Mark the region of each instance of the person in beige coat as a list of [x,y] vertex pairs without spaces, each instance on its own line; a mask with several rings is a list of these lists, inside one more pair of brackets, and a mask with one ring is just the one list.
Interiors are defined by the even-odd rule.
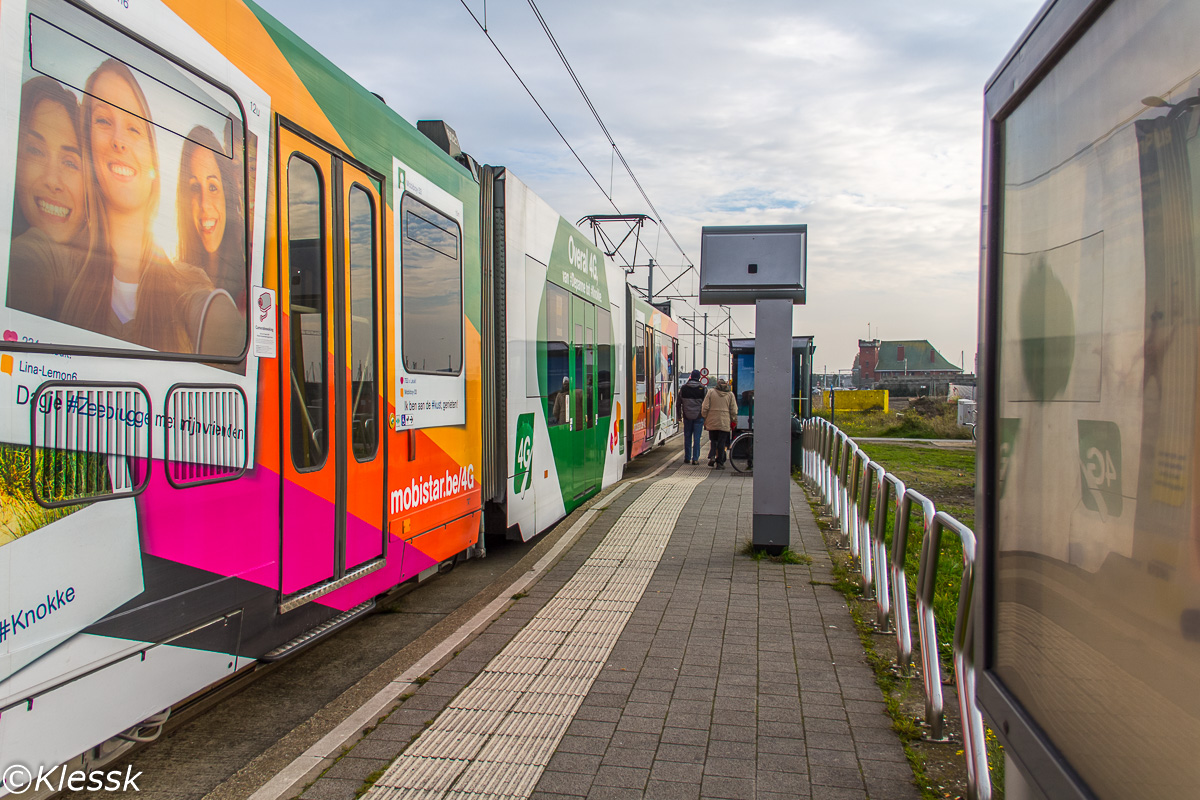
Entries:
[[702,407],[702,416],[705,422],[705,429],[709,432],[710,448],[708,463],[710,467],[715,465],[716,469],[723,469],[726,458],[726,450],[729,446],[732,427],[738,411],[736,400],[727,381],[719,378],[715,387],[709,390],[704,399]]

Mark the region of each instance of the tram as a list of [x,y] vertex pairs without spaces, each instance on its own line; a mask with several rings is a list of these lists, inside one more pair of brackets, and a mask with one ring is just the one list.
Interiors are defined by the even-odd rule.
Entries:
[[631,408],[630,457],[635,457],[661,443],[678,432],[678,420],[675,408],[679,381],[677,373],[678,323],[660,308],[633,294],[631,289],[629,293],[628,337],[632,344],[632,373],[629,377],[628,393]]
[[13,221],[0,243],[3,292],[0,392],[8,396],[0,434],[0,765],[96,767],[159,730],[173,706],[266,660],[278,659],[371,610],[381,594],[432,574],[447,560],[475,555],[486,533],[531,539],[620,477],[626,462],[672,433],[676,323],[636,297],[610,259],[506,169],[475,163],[443,124],[411,125],[251,2],[168,0],[89,4],[80,0],[6,0],[0,10],[0,164],[0,219]]

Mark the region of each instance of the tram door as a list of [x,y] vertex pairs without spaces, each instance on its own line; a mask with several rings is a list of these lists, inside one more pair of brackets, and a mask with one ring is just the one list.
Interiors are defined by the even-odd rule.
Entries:
[[282,421],[282,529],[281,586],[285,596],[331,586],[384,554],[384,462],[381,442],[382,332],[381,204],[378,181],[338,156],[287,129],[280,128],[278,155],[281,276],[278,302],[286,313],[281,331]]
[[594,468],[596,446],[595,442],[597,422],[596,408],[595,341],[595,306],[571,294],[571,367],[572,373],[571,460],[573,497],[580,497],[599,485],[599,477]]
[[645,440],[647,449],[654,444],[659,416],[659,409],[656,401],[659,378],[659,354],[655,342],[656,332],[650,326],[645,326],[643,339],[644,353],[644,362],[646,366],[645,396],[643,400],[645,409]]

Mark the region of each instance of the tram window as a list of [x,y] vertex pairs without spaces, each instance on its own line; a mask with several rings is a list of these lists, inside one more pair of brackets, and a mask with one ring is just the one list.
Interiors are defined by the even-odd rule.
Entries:
[[402,298],[401,318],[404,368],[411,373],[457,375],[461,373],[463,353],[462,277],[459,256],[459,236],[457,223],[411,196],[405,196],[402,202],[403,227],[401,276]]
[[584,352],[585,368],[585,379],[584,394],[586,409],[586,427],[590,428],[595,427],[596,421],[595,396],[595,345],[594,338],[595,334],[593,328],[585,328],[585,348]]
[[585,425],[584,391],[587,384],[585,376],[583,329],[582,324],[576,323],[574,327],[574,336],[573,340],[574,350],[573,362],[574,366],[573,386],[574,408],[574,417],[572,421],[572,430],[577,431],[584,429]]
[[611,316],[609,311],[602,309],[597,309],[597,318],[596,335],[598,346],[597,380],[598,392],[598,416],[603,417],[610,416],[612,412],[613,390],[612,357],[612,339]]
[[660,361],[660,379],[665,385],[670,385],[674,379],[675,372],[674,357],[674,341],[669,335],[660,332],[656,334],[657,340],[657,357]]
[[644,336],[645,327],[643,324],[634,322],[634,341],[633,350],[635,374],[635,379],[636,383],[641,384],[645,382],[646,378],[646,372],[644,350]]
[[[524,320],[532,322],[534,327],[532,333],[519,333],[514,327],[512,321],[521,318],[515,315],[508,315],[509,322],[508,333],[516,340],[519,336],[527,364],[540,366],[546,357],[546,338],[540,326],[546,321],[548,296],[543,289],[546,284],[542,284],[537,290],[519,292],[523,299]],[[556,391],[558,387],[554,384],[545,385],[546,375],[532,366],[527,369],[520,370],[525,376],[525,396],[530,399],[546,397],[551,391]],[[525,259],[526,275],[535,274],[546,269],[545,265],[526,254]],[[501,347],[512,347],[509,343]]]
[[352,187],[349,194],[350,266],[349,294],[351,320],[350,327],[350,376],[352,441],[355,458],[360,461],[370,460],[376,453],[379,437],[377,407],[378,398],[377,361],[376,287],[377,283],[375,212],[373,200],[368,192],[358,185]]
[[328,447],[328,430],[326,342],[327,288],[326,284],[324,226],[325,212],[321,179],[315,165],[294,154],[289,161],[287,173],[289,285],[289,311],[291,343],[291,376],[292,396],[291,419],[292,457],[295,467],[300,470],[316,468],[324,463]]
[[569,318],[569,294],[563,289],[549,283],[546,294],[546,332],[545,351],[549,416],[549,426],[567,425],[570,420],[570,389],[568,340]]
[[[253,195],[254,136],[248,134],[237,98],[199,73],[171,62],[167,57],[71,4],[34,2],[29,17],[20,69],[21,117],[17,126],[13,238],[4,291],[7,307],[54,321],[38,338],[56,350],[75,345],[147,348],[149,352],[204,355],[227,360],[243,352],[246,340],[248,201]],[[59,213],[40,213],[25,174],[32,174],[45,159],[45,132],[58,129],[52,108],[67,108],[78,118],[79,142],[61,143],[52,154],[69,183],[92,185],[87,211],[75,190],[55,201]],[[124,133],[143,167],[131,178],[140,188],[130,214],[142,220],[135,231],[108,230],[112,217],[103,209],[121,207],[127,198],[95,166],[113,131]],[[128,285],[128,296],[113,295],[114,244],[129,236],[144,244],[137,274],[170,276]],[[75,279],[76,292],[56,287],[36,232],[51,237],[63,263],[89,264]],[[90,241],[109,243],[89,255]],[[106,339],[79,336],[82,330],[97,332]]]

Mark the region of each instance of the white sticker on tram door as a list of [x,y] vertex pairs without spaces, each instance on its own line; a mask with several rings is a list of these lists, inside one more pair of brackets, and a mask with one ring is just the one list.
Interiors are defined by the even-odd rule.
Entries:
[[251,293],[253,300],[252,310],[253,322],[253,353],[256,357],[267,358],[274,358],[277,354],[275,291],[269,288],[261,287],[253,287]]

